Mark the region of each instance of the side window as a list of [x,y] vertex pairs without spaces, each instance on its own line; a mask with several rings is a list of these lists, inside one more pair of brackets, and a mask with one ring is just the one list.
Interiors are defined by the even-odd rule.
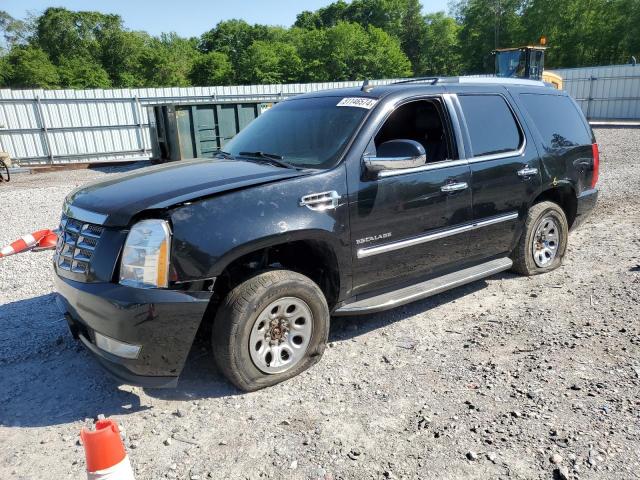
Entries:
[[510,109],[503,97],[496,95],[458,95],[463,112],[471,141],[471,146],[474,157],[516,151],[522,143],[522,134]]
[[437,162],[453,158],[450,150],[450,139],[440,103],[435,100],[420,100],[405,104],[397,108],[387,119],[374,138],[376,148],[385,141],[404,139],[417,141],[424,146],[428,163]]
[[538,131],[542,136],[544,147],[549,150],[592,144],[591,134],[585,126],[581,115],[569,97],[554,95],[532,94],[521,94],[520,97],[526,109],[532,118]]

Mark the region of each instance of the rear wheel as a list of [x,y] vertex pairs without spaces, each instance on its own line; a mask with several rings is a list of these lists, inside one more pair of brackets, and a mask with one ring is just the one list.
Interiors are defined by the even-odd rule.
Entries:
[[237,286],[228,294],[217,312],[213,327],[212,338],[214,358],[219,369],[232,383],[242,390],[251,391],[273,385],[299,374],[317,362],[324,352],[329,330],[329,311],[324,295],[318,286],[306,276],[288,270],[274,270],[260,273]]
[[8,166],[3,162],[5,161],[0,160],[0,182],[4,181],[7,182],[10,180],[10,176]]
[[528,213],[525,225],[525,229],[512,256],[513,262],[512,270],[524,275],[533,275],[547,272],[553,270],[562,264],[567,245],[568,235],[568,225],[565,213],[560,206],[552,202],[546,201],[532,206]]

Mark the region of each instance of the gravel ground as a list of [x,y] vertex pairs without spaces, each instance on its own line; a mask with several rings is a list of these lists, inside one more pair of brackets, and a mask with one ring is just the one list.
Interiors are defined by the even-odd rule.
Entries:
[[[77,442],[79,429],[100,414],[118,419],[138,479],[272,478],[347,479],[386,478],[640,478],[640,160],[640,129],[602,129],[595,131],[601,146],[601,197],[596,210],[587,223],[572,234],[564,267],[546,275],[527,279],[507,273],[382,314],[332,321],[330,346],[320,364],[289,382],[248,395],[237,391],[216,374],[206,342],[195,345],[177,390],[152,390],[115,384],[71,337],[54,303],[49,253],[27,254],[0,260],[0,478],[83,478],[84,470],[83,449]],[[16,176],[9,185],[0,185],[0,208],[3,214],[0,246],[38,228],[55,227],[64,195],[76,185],[110,174],[114,168]]]

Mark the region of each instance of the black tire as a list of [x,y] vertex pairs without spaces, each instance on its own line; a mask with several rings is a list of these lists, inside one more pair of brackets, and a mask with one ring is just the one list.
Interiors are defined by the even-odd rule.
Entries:
[[0,160],[0,182],[9,182],[10,180],[10,175],[8,167],[4,162]]
[[[549,272],[559,267],[562,263],[566,250],[568,238],[568,224],[565,213],[560,206],[555,203],[549,201],[545,201],[536,204],[531,207],[526,218],[524,230],[518,243],[512,254],[513,265],[511,270],[517,273],[528,276]],[[536,240],[535,234],[542,221],[549,218],[553,219],[557,228],[557,244],[555,256],[547,265],[541,266],[536,263],[533,252],[533,245]]]
[[[319,361],[325,349],[329,331],[330,315],[326,300],[320,288],[309,278],[296,272],[285,270],[270,270],[257,274],[234,288],[225,298],[219,308],[213,323],[212,340],[214,358],[218,368],[226,378],[238,388],[245,391],[253,391],[279,383],[299,374]],[[313,328],[304,357],[289,369],[281,373],[265,373],[259,369],[251,358],[249,340],[254,324],[263,310],[273,302],[284,297],[295,297],[304,301],[311,311]]]

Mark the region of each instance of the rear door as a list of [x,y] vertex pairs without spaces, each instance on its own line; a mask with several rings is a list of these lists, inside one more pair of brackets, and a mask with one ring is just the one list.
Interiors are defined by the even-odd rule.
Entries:
[[521,231],[522,222],[531,199],[540,188],[541,179],[538,153],[533,141],[528,141],[528,131],[518,112],[505,92],[499,93],[458,94],[457,98],[463,117],[462,124],[468,146],[466,150],[472,178],[471,185],[473,202],[472,213],[476,227],[471,233],[469,258],[473,260],[500,256],[510,252]]

